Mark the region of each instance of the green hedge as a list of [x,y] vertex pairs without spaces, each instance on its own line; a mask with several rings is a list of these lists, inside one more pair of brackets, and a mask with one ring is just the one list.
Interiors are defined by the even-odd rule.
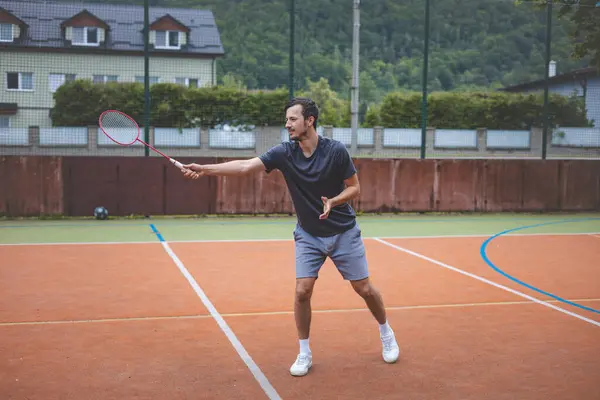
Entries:
[[[150,87],[151,102],[150,125],[160,127],[211,127],[226,121],[231,123],[261,126],[284,126],[283,107],[288,98],[288,91],[249,92],[220,87],[206,88],[188,88],[174,84],[155,84]],[[543,123],[543,96],[539,94],[514,94],[501,92],[483,93],[451,92],[431,93],[428,105],[428,126],[439,128],[472,129],[483,127],[491,129],[529,129],[534,126],[541,127]],[[79,80],[62,85],[55,93],[55,106],[50,113],[54,126],[79,126],[96,125],[99,115],[106,109],[117,109],[129,114],[143,126],[144,96],[143,84],[138,83],[117,83],[95,84],[88,80]],[[381,103],[368,109],[363,126],[367,127],[374,126],[416,128],[421,127],[421,93],[389,93]],[[551,126],[589,126],[583,101],[574,97],[550,95]],[[329,111],[340,114],[344,110],[322,110],[323,116]]]
[[[428,101],[428,119],[427,126],[445,129],[474,129],[478,128],[499,129],[512,129],[517,130],[543,126],[543,95],[498,92],[490,93],[442,92],[430,94]],[[365,124],[370,126],[379,125],[391,128],[397,127],[416,128],[421,127],[421,103],[422,95],[418,93],[390,93],[384,99],[381,104],[367,113]],[[585,106],[582,99],[551,94],[549,100],[550,126],[590,126],[586,116]]]
[[[283,108],[288,98],[288,92],[284,90],[264,92],[249,92],[219,87],[207,88],[188,88],[175,84],[155,84],[150,87],[151,106],[150,115],[150,125],[158,127],[211,127],[226,121],[234,123],[262,126],[283,126],[284,114]],[[54,126],[78,126],[97,125],[99,114],[108,109],[116,109],[131,115],[142,127],[144,108],[144,91],[142,83],[121,83],[111,82],[104,84],[95,84],[88,80],[77,80],[63,85],[54,93],[55,105],[51,112],[51,118]]]

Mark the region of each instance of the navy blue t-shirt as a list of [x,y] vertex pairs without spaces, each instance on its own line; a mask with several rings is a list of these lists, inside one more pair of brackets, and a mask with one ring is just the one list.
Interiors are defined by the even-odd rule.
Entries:
[[344,180],[352,176],[357,172],[348,151],[342,143],[325,137],[320,136],[317,147],[310,157],[305,157],[298,143],[292,142],[285,142],[272,148],[259,157],[265,166],[267,174],[276,169],[281,171],[285,179],[293,201],[299,224],[304,230],[314,236],[325,237],[341,233],[355,226],[355,213],[350,204],[344,203],[332,208],[327,219],[320,220],[319,216],[323,211],[323,204],[321,197],[333,198],[342,192],[345,188]]

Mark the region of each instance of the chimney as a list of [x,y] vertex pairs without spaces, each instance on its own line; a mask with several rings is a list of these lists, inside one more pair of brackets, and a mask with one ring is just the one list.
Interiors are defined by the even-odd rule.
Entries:
[[551,60],[549,64],[549,77],[553,77],[556,76],[556,61]]

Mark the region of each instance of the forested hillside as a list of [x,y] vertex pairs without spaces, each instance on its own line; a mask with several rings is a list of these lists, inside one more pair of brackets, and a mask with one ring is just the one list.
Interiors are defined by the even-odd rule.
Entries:
[[[533,79],[541,79],[544,75],[545,10],[536,9],[531,3],[516,4],[511,0],[432,0],[431,8],[430,63],[429,90],[487,90]],[[240,84],[250,89],[271,89],[288,85],[289,30],[289,0],[150,0],[151,5],[175,7],[193,7],[211,9],[216,18],[227,55],[219,61],[219,82],[229,85]],[[424,0],[370,0],[361,2],[361,27],[360,58],[361,102],[378,103],[387,92],[401,90],[421,90],[424,29]],[[307,88],[309,79],[313,83],[324,77],[341,98],[348,98],[351,72],[352,26],[352,0],[296,0],[296,90]],[[558,73],[585,65],[584,61],[571,59],[572,45],[568,36],[569,20],[554,18],[553,25],[552,59],[558,61]],[[143,4],[143,0],[109,2]]]

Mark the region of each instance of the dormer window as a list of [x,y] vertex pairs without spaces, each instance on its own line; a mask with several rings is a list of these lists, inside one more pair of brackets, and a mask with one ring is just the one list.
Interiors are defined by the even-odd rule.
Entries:
[[173,49],[178,50],[187,44],[187,34],[189,33],[190,29],[168,14],[155,21],[150,25],[150,43],[153,44],[155,49]]
[[70,41],[72,46],[99,46],[104,43],[109,26],[104,22],[86,10],[83,11],[63,22],[61,25],[64,29],[64,36],[67,41]]
[[99,39],[98,28],[94,27],[72,27],[72,44],[77,45],[99,46]]
[[13,35],[13,24],[4,23],[0,23],[0,42],[11,42],[14,40]]
[[9,43],[16,42],[22,36],[24,31],[27,29],[27,25],[22,20],[18,18],[14,15],[1,7],[0,8],[0,43]]
[[180,36],[184,32],[174,31],[156,31],[155,48],[180,49],[181,47],[181,43]]

